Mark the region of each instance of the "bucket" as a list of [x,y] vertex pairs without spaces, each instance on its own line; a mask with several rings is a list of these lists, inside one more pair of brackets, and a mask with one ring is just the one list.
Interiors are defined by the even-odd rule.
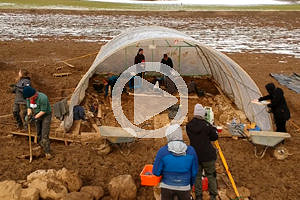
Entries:
[[220,133],[222,132],[222,126],[218,126],[216,127],[219,134]]
[[[202,177],[202,191],[207,191],[208,189],[208,178],[206,177]],[[194,185],[192,189],[194,193],[195,190],[195,186]]]
[[145,166],[140,174],[141,181],[141,185],[146,186],[155,186],[159,184],[161,179],[161,176],[156,176],[152,174],[153,165],[148,164],[150,165],[145,165]]

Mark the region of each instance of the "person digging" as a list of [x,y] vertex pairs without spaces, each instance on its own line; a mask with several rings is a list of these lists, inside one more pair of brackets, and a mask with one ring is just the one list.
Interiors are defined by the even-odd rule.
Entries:
[[37,139],[38,143],[42,148],[44,152],[47,159],[51,159],[53,157],[50,153],[50,142],[49,138],[51,119],[51,107],[48,98],[44,93],[38,92],[33,88],[29,86],[25,86],[23,90],[23,95],[27,102],[27,111],[26,122],[28,123],[35,122],[37,133]]
[[25,86],[30,86],[31,83],[28,71],[24,70],[19,70],[17,79],[17,83],[11,85],[12,89],[12,91],[15,95],[15,97],[13,107],[13,115],[16,121],[18,129],[20,129],[20,130],[24,129],[26,130],[27,128],[24,123],[23,123],[27,114],[26,107],[26,100],[23,96],[23,90]]

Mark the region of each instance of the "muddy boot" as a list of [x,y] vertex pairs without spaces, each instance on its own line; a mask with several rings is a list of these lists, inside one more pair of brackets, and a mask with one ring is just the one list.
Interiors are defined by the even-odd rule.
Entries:
[[49,160],[53,158],[53,157],[50,153],[46,153],[45,156],[46,159]]
[[211,194],[210,199],[211,200],[216,200],[216,196],[212,196]]
[[196,199],[194,200],[202,200],[202,196],[196,196]]

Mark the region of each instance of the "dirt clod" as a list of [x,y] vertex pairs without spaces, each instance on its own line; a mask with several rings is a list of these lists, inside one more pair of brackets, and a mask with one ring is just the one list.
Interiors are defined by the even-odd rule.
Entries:
[[89,194],[91,193],[83,192],[72,192],[67,194],[61,199],[64,200],[93,200],[93,195]]
[[37,188],[29,187],[31,188],[22,189],[21,191],[20,200],[39,200],[40,194],[39,190]]
[[17,183],[16,182],[11,180],[12,181],[6,181],[0,182],[0,199],[3,200],[19,200],[21,193],[21,185]]
[[132,175],[121,175],[112,179],[109,184],[108,187],[110,194],[113,199],[114,200],[128,200],[135,199],[137,190],[135,183],[131,176]]
[[102,196],[103,198],[104,192],[104,191],[102,187],[100,186],[85,186],[81,188],[80,192],[85,192],[91,194],[94,198],[94,200],[99,200]]

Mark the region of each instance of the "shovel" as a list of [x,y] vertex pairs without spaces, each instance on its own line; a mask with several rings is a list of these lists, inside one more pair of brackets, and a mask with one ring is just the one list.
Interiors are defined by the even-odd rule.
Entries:
[[28,123],[28,128],[29,142],[30,157],[30,160],[29,160],[31,164],[32,160],[32,152],[31,137],[31,132],[30,123]]

